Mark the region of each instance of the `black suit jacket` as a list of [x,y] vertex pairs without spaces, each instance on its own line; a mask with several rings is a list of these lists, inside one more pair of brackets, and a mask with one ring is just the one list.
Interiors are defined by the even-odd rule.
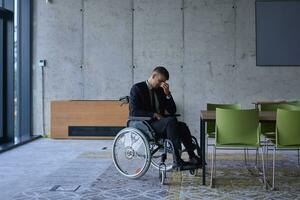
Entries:
[[[130,92],[129,107],[129,111],[130,116],[146,117],[150,117],[153,118],[154,112],[151,107],[151,101],[147,84],[144,80],[143,82],[140,82],[133,85]],[[165,110],[170,114],[175,114],[176,112],[176,105],[172,97],[169,99],[167,99],[162,88],[161,87],[155,90],[155,91],[159,104],[160,115],[161,114],[165,114]]]

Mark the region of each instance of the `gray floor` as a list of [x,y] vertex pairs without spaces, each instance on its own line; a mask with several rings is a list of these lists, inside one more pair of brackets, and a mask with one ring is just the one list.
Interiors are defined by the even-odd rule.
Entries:
[[[244,199],[252,199],[255,195],[257,199],[300,199],[300,191],[296,188],[300,188],[300,183],[298,179],[300,171],[297,165],[297,156],[296,152],[278,152],[278,169],[285,167],[285,171],[278,175],[282,182],[277,183],[282,187],[280,191],[271,193],[267,191],[262,190],[261,184],[255,177],[250,180],[248,173],[230,170],[237,166],[244,170],[243,151],[234,151],[222,150],[218,151],[221,155],[218,160],[224,160],[218,163],[218,175],[222,181],[218,189],[211,189],[200,184],[201,176],[194,177],[185,172],[178,175],[175,171],[168,175],[168,180],[171,184],[162,187],[158,182],[157,171],[151,170],[142,179],[133,181],[125,178],[118,173],[112,163],[111,154],[112,140],[62,140],[40,139],[35,141],[6,152],[0,154],[0,199],[5,200],[56,199],[62,200],[79,199],[87,200],[88,199],[135,199],[136,195],[143,197],[138,199],[173,199],[178,196],[182,199],[224,199],[228,198],[233,199],[244,195]],[[231,183],[231,178],[235,178],[234,182],[240,181],[240,174],[246,175],[242,180],[246,179],[246,183],[256,183],[258,186],[251,187],[247,185],[243,187],[238,184],[239,188],[231,188],[227,190]],[[61,185],[56,192],[49,191],[56,185]],[[210,167],[210,161],[208,161],[208,171]],[[254,157],[254,151],[251,151],[252,157]],[[79,187],[75,192],[70,191]],[[285,178],[288,174],[291,178]],[[222,174],[226,177],[222,179]],[[295,196],[287,196],[292,194]]]
[[80,185],[79,190],[84,190],[104,171],[110,166],[112,161],[109,155],[105,157],[93,159],[87,159],[93,155],[93,152],[110,151],[112,143],[112,141],[108,140],[96,141],[98,140],[61,140],[39,139],[35,141],[6,152],[0,154],[0,189],[1,199],[6,200],[12,199],[16,195],[33,187],[42,186],[47,187],[50,189],[56,185],[72,188]]

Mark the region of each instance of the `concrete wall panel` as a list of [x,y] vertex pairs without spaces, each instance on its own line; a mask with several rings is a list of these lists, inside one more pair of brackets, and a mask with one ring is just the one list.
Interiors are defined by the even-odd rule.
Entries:
[[84,0],[84,22],[83,26],[84,30],[84,67],[83,71],[84,75],[84,99],[117,99],[121,96],[128,95],[132,81],[132,17],[131,19],[132,11],[131,12],[132,4],[131,0],[100,0]]
[[182,112],[183,108],[183,88],[182,75],[181,70],[183,53],[182,49],[183,45],[182,36],[182,12],[181,8],[182,2],[181,0],[135,0],[134,3],[134,63],[135,67],[134,74],[134,82],[139,82],[148,78],[154,66],[161,65],[165,66],[170,71],[170,88],[177,105],[179,112]]
[[206,102],[215,102],[222,103],[236,101],[233,96],[235,81],[235,70],[233,66],[234,62],[234,10],[232,7],[232,0],[215,0],[211,1],[201,0],[187,0],[185,3],[185,19],[184,23],[185,41],[185,65],[184,69],[185,97],[185,117],[194,135],[199,136],[199,129],[200,109],[206,109]]
[[81,11],[81,0],[70,0],[56,1],[52,4],[47,4],[43,1],[38,0],[34,1],[33,10],[34,12],[33,31],[33,104],[34,132],[41,134],[42,130],[42,82],[41,69],[38,65],[38,59],[47,59],[47,65],[45,69],[45,75],[44,79],[45,85],[44,89],[45,95],[45,115],[47,133],[49,131],[50,115],[50,101],[61,99],[80,99],[82,94],[81,77],[81,72],[80,68],[81,62]]

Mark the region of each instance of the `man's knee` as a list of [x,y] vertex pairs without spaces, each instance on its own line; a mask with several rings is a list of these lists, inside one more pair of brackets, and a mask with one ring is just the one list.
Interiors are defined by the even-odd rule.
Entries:
[[178,120],[178,125],[179,129],[183,131],[184,132],[189,132],[189,128],[186,123],[179,121]]
[[178,122],[176,117],[167,117],[166,119],[168,127],[170,125],[174,125],[178,123],[176,122]]

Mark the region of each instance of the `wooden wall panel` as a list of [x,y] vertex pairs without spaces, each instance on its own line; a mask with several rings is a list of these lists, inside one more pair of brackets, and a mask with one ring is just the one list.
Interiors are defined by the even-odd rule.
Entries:
[[120,106],[122,102],[110,100],[92,100],[88,101],[76,100],[71,100],[69,101],[51,101],[51,138],[62,139],[72,138],[75,139],[110,139],[113,137],[96,136],[98,137],[84,136],[68,136],[68,126],[126,126],[128,115],[128,106],[127,104]]

